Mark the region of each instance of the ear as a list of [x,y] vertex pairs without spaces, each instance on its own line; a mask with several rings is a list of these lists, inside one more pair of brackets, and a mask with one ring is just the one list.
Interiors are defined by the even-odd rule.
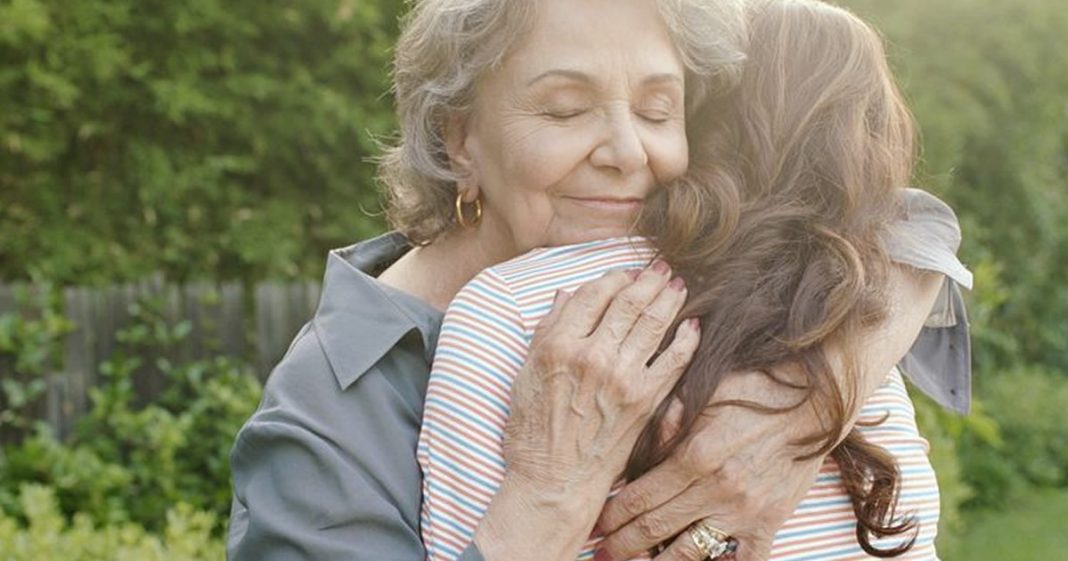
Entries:
[[444,133],[445,148],[449,159],[451,171],[458,177],[457,186],[458,190],[464,194],[464,202],[472,202],[480,196],[479,185],[478,169],[468,144],[469,138],[466,117],[456,114],[452,114],[447,118]]

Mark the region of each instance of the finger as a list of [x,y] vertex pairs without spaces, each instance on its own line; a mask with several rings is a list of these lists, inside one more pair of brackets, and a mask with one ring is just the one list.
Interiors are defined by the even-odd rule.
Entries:
[[666,287],[671,279],[670,267],[663,260],[657,260],[640,274],[636,281],[619,292],[611,301],[593,335],[614,350],[620,346],[644,311]]
[[773,537],[769,538],[748,538],[744,541],[738,540],[738,550],[733,554],[732,561],[766,561],[771,557],[772,549],[772,541]]
[[661,290],[654,300],[641,312],[620,346],[620,356],[626,362],[636,360],[645,365],[660,347],[665,335],[673,324],[678,313],[685,302],[687,293],[682,277],[676,277],[669,282],[666,289]]
[[600,278],[586,283],[577,289],[563,305],[559,316],[555,321],[556,329],[560,330],[563,337],[577,339],[589,336],[597,327],[609,306],[620,292],[634,283],[632,276],[625,271],[619,270],[607,273]]
[[535,332],[544,331],[552,328],[559,318],[562,312],[564,304],[569,300],[571,294],[564,290],[557,290],[555,294],[549,311],[538,323]]
[[706,558],[704,552],[699,548],[690,535],[688,531],[682,531],[667,548],[655,557],[653,561],[700,561]]
[[676,436],[679,430],[683,412],[683,405],[681,400],[673,396],[658,429],[658,443],[661,447]]
[[629,559],[687,529],[694,521],[706,518],[709,505],[705,496],[698,488],[690,487],[687,491],[671,499],[662,505],[635,518],[618,530],[608,535],[599,547],[605,552],[604,559]]
[[691,318],[680,323],[676,330],[674,339],[671,343],[654,361],[646,370],[647,382],[657,387],[655,404],[663,401],[691,361],[700,343],[700,324],[696,318]]
[[689,470],[685,470],[679,462],[669,459],[634,481],[627,483],[619,493],[607,501],[598,522],[598,527],[608,534],[612,534],[634,519],[655,509],[684,492],[694,483],[695,479]]

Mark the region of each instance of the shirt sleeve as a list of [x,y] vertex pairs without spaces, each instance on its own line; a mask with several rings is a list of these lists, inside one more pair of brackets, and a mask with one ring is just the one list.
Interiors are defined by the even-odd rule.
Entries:
[[913,383],[926,394],[945,407],[964,413],[970,409],[971,367],[970,332],[961,288],[972,289],[973,275],[957,256],[962,237],[958,219],[950,207],[934,195],[918,189],[906,189],[904,194],[903,217],[892,225],[884,241],[889,257],[898,263],[944,275],[943,285],[929,316],[915,343],[899,365]]
[[512,381],[524,362],[527,347],[519,308],[506,284],[490,270],[479,275],[459,292],[446,312],[428,384],[422,429],[417,454],[423,473],[422,537],[430,560],[437,561],[457,559],[471,543],[478,524],[503,478],[505,469],[502,448],[504,428],[508,418]]
[[[306,328],[268,380],[261,406],[239,432],[230,456],[234,490],[227,548],[228,561],[336,561],[421,560],[426,557],[417,527],[420,494],[419,469],[413,457],[418,431],[418,409],[399,389],[426,377],[426,361],[420,349],[412,349],[410,362],[392,355],[348,387],[340,387],[323,354],[322,347],[313,329]],[[483,560],[473,545],[460,557],[468,561]],[[422,373],[409,366],[422,363]],[[399,348],[394,355],[404,355],[405,350]]]

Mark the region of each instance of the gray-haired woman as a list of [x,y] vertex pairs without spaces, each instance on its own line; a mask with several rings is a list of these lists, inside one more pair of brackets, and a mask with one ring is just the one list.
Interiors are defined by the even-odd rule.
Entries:
[[[234,502],[229,549],[230,559],[416,559],[425,556],[419,537],[420,476],[415,452],[426,382],[442,311],[462,285],[484,268],[537,247],[573,243],[627,234],[647,194],[685,173],[688,163],[685,111],[708,92],[732,86],[742,56],[743,18],[737,2],[694,0],[424,0],[415,4],[397,47],[395,75],[402,141],[382,162],[397,232],[330,253],[320,308],[268,380],[262,405],[239,434],[233,450]],[[664,278],[656,284],[614,274],[584,287],[548,329],[552,333],[598,329],[621,334],[583,347],[556,345],[551,360],[527,365],[518,376],[528,390],[513,397],[505,478],[464,557],[471,559],[572,559],[598,516],[612,533],[605,544],[617,558],[636,553],[710,516],[746,546],[738,555],[758,555],[810,485],[822,458],[796,463],[790,441],[815,430],[820,420],[803,409],[773,417],[729,409],[697,430],[701,444],[633,482],[605,508],[600,482],[617,477],[646,419],[677,378],[696,346],[697,331],[680,330],[666,353],[646,364],[665,332],[662,314],[675,315],[681,300],[662,295],[681,288],[661,262],[648,273]],[[894,309],[864,361],[862,387],[873,389],[910,346],[939,293],[942,278],[902,266],[895,274]],[[950,274],[956,240],[935,235],[944,207],[932,206],[911,223],[941,243],[922,245],[919,258],[900,254],[906,264]],[[777,404],[782,390],[758,377],[739,376],[716,395]],[[573,408],[572,387],[593,388],[595,410]],[[949,393],[952,380],[938,377],[931,386]],[[698,560],[699,550],[682,552]]]

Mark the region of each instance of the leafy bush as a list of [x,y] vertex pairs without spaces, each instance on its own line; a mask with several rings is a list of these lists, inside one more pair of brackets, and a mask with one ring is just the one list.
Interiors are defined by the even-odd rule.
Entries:
[[149,530],[161,530],[166,526],[168,508],[181,502],[226,519],[230,496],[228,456],[235,433],[257,405],[262,388],[247,364],[225,357],[174,365],[162,358],[153,365],[168,381],[166,389],[148,404],[139,404],[133,383],[134,373],[145,366],[143,356],[165,356],[167,348],[189,333],[184,325],[167,326],[156,304],[148,300],[134,309],[136,321],[119,335],[123,348],[101,366],[102,383],[91,391],[91,410],[78,424],[75,434],[66,442],[59,442],[48,427],[39,424],[36,433],[0,454],[0,508],[17,515],[26,515],[18,498],[19,485],[29,482],[50,485],[64,514],[80,513],[101,524],[135,522]]
[[975,497],[966,503],[970,508],[998,508],[1004,506],[1009,499],[1032,487],[1049,488],[1068,486],[1068,385],[1061,376],[1034,369],[1020,369],[1006,372],[981,384],[979,390],[1000,431],[1000,440],[992,443],[972,433],[965,433],[960,443],[964,479],[976,492]]
[[890,51],[923,134],[923,171],[918,184],[941,193],[959,213],[964,229],[963,257],[979,274],[973,304],[976,367],[981,377],[993,377],[1020,364],[1038,364],[1068,375],[1068,337],[1064,337],[1063,322],[1068,313],[1068,195],[1068,110],[1064,93],[1068,90],[1068,50],[1063,48],[1063,38],[1068,35],[1068,13],[1062,0],[940,0],[936,3],[925,0],[848,0],[843,2],[872,20],[888,39]]
[[73,329],[72,323],[64,317],[60,309],[58,294],[46,286],[32,292],[26,285],[15,288],[16,301],[20,309],[12,313],[0,314],[0,370],[4,375],[0,380],[0,437],[28,429],[30,410],[47,389],[46,373],[54,371],[59,364],[63,337]]
[[98,526],[86,515],[76,515],[70,524],[59,509],[53,489],[36,485],[21,486],[18,497],[21,512],[25,518],[25,523],[8,516],[0,509],[0,551],[5,561],[200,561],[224,559],[224,543],[211,535],[216,523],[214,514],[197,511],[185,504],[178,503],[167,512],[165,525],[160,535],[152,535],[136,524],[121,524]]

